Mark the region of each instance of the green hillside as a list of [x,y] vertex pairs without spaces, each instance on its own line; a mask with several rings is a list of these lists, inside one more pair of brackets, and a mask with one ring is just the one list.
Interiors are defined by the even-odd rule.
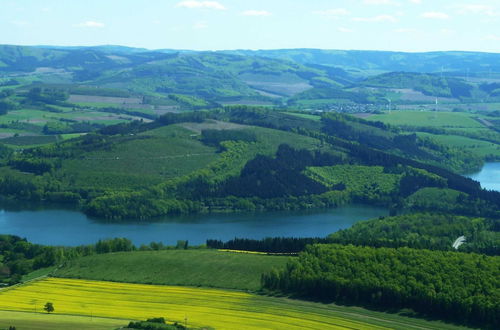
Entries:
[[119,253],[96,255],[80,258],[69,262],[63,267],[54,272],[53,275],[59,277],[114,281],[133,283],[213,287],[255,291],[260,289],[260,275],[274,268],[284,267],[288,257],[284,256],[273,256],[254,254],[223,252],[201,249],[203,250],[177,250],[125,252]]
[[361,83],[363,85],[373,87],[379,87],[401,89],[412,89],[421,92],[425,95],[437,97],[451,97],[456,98],[467,97],[471,97],[471,93],[473,86],[460,79],[439,76],[435,75],[418,73],[398,72],[393,72],[369,78]]
[[[400,209],[405,207],[402,199],[425,187],[450,188],[471,196],[467,203],[444,205],[451,210],[479,215],[495,215],[496,194],[481,192],[479,184],[448,171],[470,171],[479,167],[483,159],[461,149],[442,145],[433,140],[406,133],[380,123],[338,114],[325,114],[320,120],[262,108],[230,107],[222,109],[165,115],[152,122],[134,122],[104,127],[96,132],[69,139],[61,139],[51,143],[17,152],[5,147],[1,170],[0,192],[5,196],[33,201],[62,202],[78,205],[89,215],[118,220],[129,218],[144,219],[168,214],[221,211],[287,210],[292,209],[330,207],[352,202],[375,204]],[[420,209],[442,209],[443,205],[417,203]],[[474,206],[482,201],[488,203],[478,210]]]
[[482,253],[493,255],[499,255],[498,247],[500,242],[500,234],[496,228],[499,224],[498,220],[492,219],[476,218],[435,213],[417,213],[358,222],[351,228],[329,235],[329,239],[334,243],[349,244],[378,247],[398,247],[405,246],[436,250],[454,250],[452,246],[455,240],[462,235],[466,237],[465,243],[459,247],[459,251]]
[[342,50],[308,49],[296,49],[258,50],[257,51],[241,50],[229,52],[243,55],[262,56],[272,58],[291,60],[304,64],[312,64],[329,66],[346,70],[350,73],[361,76],[371,75],[375,73],[394,72],[402,71],[411,72],[436,73],[447,72],[465,75],[468,68],[470,74],[487,74],[490,70],[499,74],[500,70],[498,59],[500,55],[495,53],[448,51],[419,53],[415,52],[411,53],[384,51]]

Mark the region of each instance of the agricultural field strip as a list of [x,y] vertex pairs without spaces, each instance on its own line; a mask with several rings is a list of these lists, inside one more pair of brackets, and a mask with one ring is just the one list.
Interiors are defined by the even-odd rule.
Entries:
[[119,319],[95,317],[76,315],[64,315],[58,314],[46,315],[46,313],[34,312],[0,311],[0,328],[2,329],[11,326],[15,326],[19,329],[55,330],[58,329],[84,329],[93,330],[114,329],[126,325],[130,319]]
[[484,118],[476,117],[475,119],[485,126],[486,127],[488,128],[496,126],[493,123],[488,120]]
[[447,112],[421,111],[394,111],[392,112],[386,112],[383,114],[377,114],[369,117],[368,120],[381,121],[387,124],[398,125],[421,126],[425,126],[449,128],[484,128],[484,124],[480,122],[475,118],[470,114]]
[[196,153],[181,155],[168,156],[146,157],[108,157],[106,158],[86,157],[78,160],[145,160],[164,159],[168,159],[181,158],[195,156],[201,156],[212,155],[215,153],[212,152],[208,153]]
[[[288,327],[302,329],[307,328],[316,329],[324,326],[355,329],[376,329],[381,327],[330,315],[339,312],[326,308],[306,309],[290,304],[274,303],[271,298],[257,296],[242,292],[222,290],[133,284],[123,284],[111,282],[54,279],[50,278],[35,282],[13,289],[0,292],[0,297],[5,296],[0,301],[0,309],[6,310],[33,311],[35,303],[42,304],[46,301],[53,301],[57,313],[76,315],[87,315],[91,313],[96,316],[121,318],[127,316],[137,319],[165,314],[181,321],[186,315],[198,325],[210,325],[219,329],[239,327],[276,328]],[[364,316],[351,314],[360,318]]]

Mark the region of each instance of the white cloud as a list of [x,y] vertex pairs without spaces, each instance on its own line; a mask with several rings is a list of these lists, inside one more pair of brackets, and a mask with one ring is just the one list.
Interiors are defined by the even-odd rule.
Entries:
[[417,4],[421,4],[422,2],[422,0],[408,0],[412,3]]
[[210,9],[223,10],[227,9],[223,5],[216,1],[206,1],[186,0],[188,1],[183,1],[178,3],[175,7],[180,7],[194,9],[201,8]]
[[394,22],[398,21],[398,19],[391,15],[377,15],[379,16],[369,17],[356,17],[352,19],[353,21],[362,22]]
[[208,26],[206,22],[198,22],[193,25],[193,29],[199,30],[208,28]]
[[100,22],[94,21],[88,21],[81,23],[73,25],[76,27],[95,28],[102,28],[106,25],[105,24]]
[[432,19],[446,20],[450,18],[450,17],[448,14],[440,12],[426,12],[422,14],[421,17],[425,18]]
[[350,33],[355,32],[351,29],[343,27],[339,27],[337,30],[338,32],[345,33]]
[[243,12],[242,11],[242,15],[247,16],[269,16],[273,15],[269,12],[264,10],[247,10]]
[[347,9],[341,8],[337,8],[333,9],[330,9],[318,11],[316,11],[313,13],[325,16],[333,17],[334,18],[338,18],[338,17],[350,15],[350,13]]
[[500,12],[496,11],[494,7],[488,5],[480,4],[460,4],[453,7],[456,8],[458,13],[463,15],[470,14],[475,14],[484,15],[492,17],[496,16],[500,16]]
[[392,0],[363,0],[363,4],[368,5],[398,5],[400,4]]

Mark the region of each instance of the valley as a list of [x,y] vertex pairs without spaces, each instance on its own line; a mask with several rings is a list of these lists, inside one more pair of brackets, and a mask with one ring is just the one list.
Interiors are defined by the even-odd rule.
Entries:
[[[151,50],[122,47],[39,47],[2,45],[0,53],[0,329],[11,327],[41,329],[115,329],[136,326],[146,329],[307,329],[436,329],[497,328],[500,196],[497,179],[500,144],[498,53],[449,52],[415,53],[294,49],[250,51],[195,51]],[[42,308],[50,301],[56,309],[50,312]],[[461,236],[465,241],[455,249],[454,244]]]

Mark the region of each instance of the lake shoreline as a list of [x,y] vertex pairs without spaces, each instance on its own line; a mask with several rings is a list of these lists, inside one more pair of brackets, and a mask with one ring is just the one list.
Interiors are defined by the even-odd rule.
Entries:
[[96,221],[77,211],[73,211],[57,209],[30,211],[11,211],[3,210],[0,214],[0,233],[16,235],[27,238],[30,242],[47,245],[72,246],[95,243],[100,239],[123,237],[130,239],[135,245],[148,244],[152,242],[161,242],[167,245],[175,245],[178,240],[189,240],[189,245],[196,245],[205,244],[207,239],[216,239],[225,241],[238,237],[254,239],[262,239],[268,237],[325,237],[333,232],[351,227],[356,222],[387,215],[390,211],[386,208],[355,204],[351,204],[332,209],[292,211],[278,211],[272,212],[200,214],[171,217],[164,217],[162,222],[150,222],[138,221],[121,223]]
[[481,187],[489,190],[493,190],[500,191],[500,162],[486,162],[481,170],[477,172],[465,175],[464,176],[472,179],[481,183]]

